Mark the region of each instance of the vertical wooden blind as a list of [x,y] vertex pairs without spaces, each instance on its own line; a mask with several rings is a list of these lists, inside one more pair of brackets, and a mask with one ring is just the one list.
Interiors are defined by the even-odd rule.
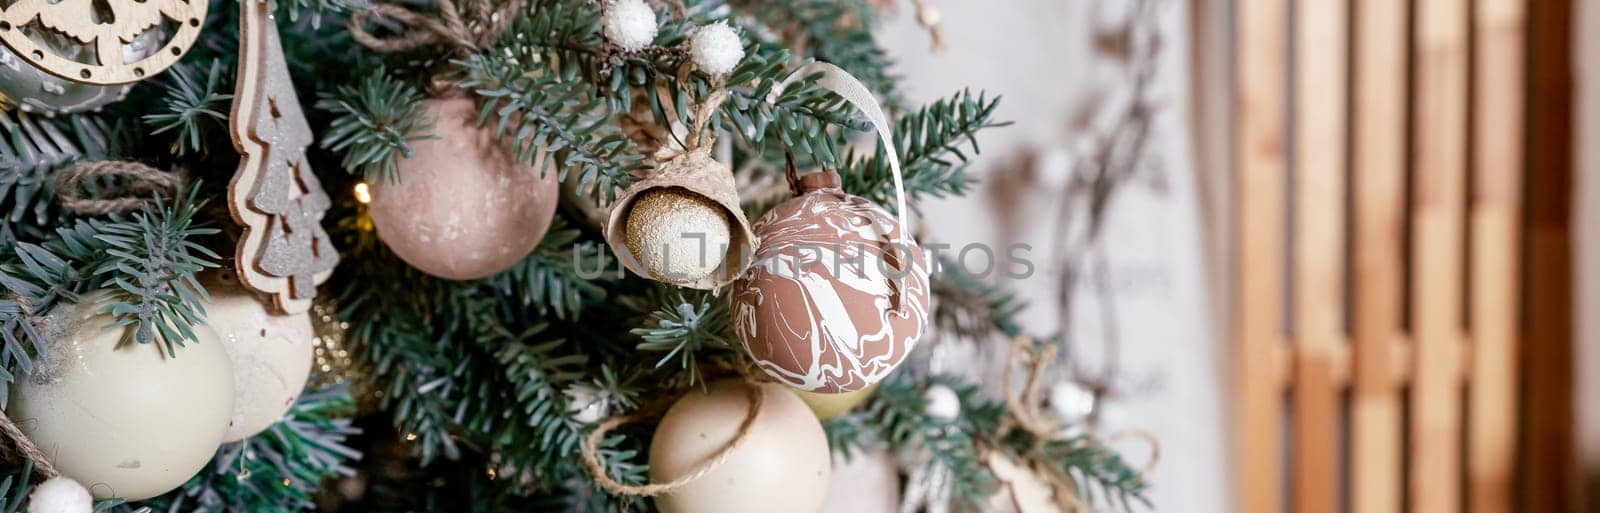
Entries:
[[1516,432],[1516,330],[1518,315],[1519,200],[1522,171],[1523,0],[1236,0],[1234,7],[1234,148],[1236,199],[1235,444],[1239,507],[1244,513],[1400,513],[1511,512]]

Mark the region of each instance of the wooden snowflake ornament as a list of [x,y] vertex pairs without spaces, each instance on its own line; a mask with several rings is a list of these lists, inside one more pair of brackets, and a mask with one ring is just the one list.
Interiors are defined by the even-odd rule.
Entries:
[[[135,82],[159,73],[177,61],[196,41],[206,16],[208,5],[207,0],[20,0],[0,9],[0,42],[31,64],[53,75],[79,83],[98,85],[114,85]],[[79,44],[93,47],[94,62],[81,62],[59,54],[29,37],[29,32],[43,30],[63,34]],[[132,62],[125,62],[124,45],[150,30],[161,30],[163,25],[170,26],[171,36],[158,51]]]
[[291,314],[307,311],[316,293],[316,286],[327,279],[339,257],[320,221],[331,204],[330,197],[323,191],[306,158],[305,149],[313,143],[313,136],[293,88],[274,21],[265,1],[247,0],[241,1],[240,65],[230,124],[235,145],[244,157],[229,186],[229,207],[233,217],[245,230],[238,245],[236,267],[241,282],[251,289],[271,295],[278,309]]

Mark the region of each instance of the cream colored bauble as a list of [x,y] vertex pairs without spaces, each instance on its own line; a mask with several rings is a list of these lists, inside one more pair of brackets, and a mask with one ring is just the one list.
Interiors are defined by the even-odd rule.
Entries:
[[278,315],[269,310],[269,304],[250,291],[233,284],[206,284],[212,300],[206,304],[205,323],[216,332],[232,363],[235,397],[225,442],[239,441],[259,433],[281,419],[298,398],[310,375],[315,353],[314,330],[309,313]]
[[645,266],[653,279],[671,282],[690,282],[708,276],[723,264],[731,236],[729,221],[721,208],[715,201],[680,188],[660,188],[646,193],[635,202],[629,215],[626,228],[626,238],[635,258]]
[[[821,508],[830,473],[830,452],[823,429],[813,413],[785,386],[770,383],[759,385],[764,398],[762,407],[745,439],[724,461],[702,477],[670,493],[655,496],[655,505],[664,513],[817,513]],[[747,385],[738,381],[723,381],[711,384],[706,392],[692,391],[671,407],[654,432],[649,458],[649,472],[652,482],[669,482],[690,472],[733,440],[751,405]]]
[[203,324],[192,327],[197,339],[175,349],[176,356],[167,356],[162,343],[120,343],[128,327],[112,328],[113,316],[96,313],[98,293],[85,296],[80,304],[59,306],[46,323],[44,337],[51,342],[37,361],[33,372],[16,380],[7,414],[63,474],[85,486],[97,499],[120,497],[133,501],[151,498],[176,488],[205,467],[220,445],[233,407],[234,383],[229,360],[216,334]]
[[901,504],[899,464],[889,452],[879,449],[872,451],[857,451],[849,458],[837,455],[833,459],[833,471],[823,509],[828,513],[899,513]]
[[819,420],[828,420],[841,415],[851,410],[869,398],[879,385],[875,383],[860,390],[835,394],[817,393],[795,390],[796,395],[812,410]]
[[29,498],[27,513],[93,513],[93,499],[88,491],[80,484],[70,478],[58,476],[47,480],[35,487]]
[[560,195],[557,168],[544,166],[546,151],[542,146],[533,150],[533,165],[509,150],[496,138],[493,128],[479,127],[475,103],[467,97],[427,99],[419,105],[433,125],[434,138],[410,142],[413,153],[397,163],[397,184],[380,180],[369,184],[371,199],[369,213],[380,237],[397,256],[419,270],[438,277],[455,280],[481,279],[507,270],[530,254],[550,227]]

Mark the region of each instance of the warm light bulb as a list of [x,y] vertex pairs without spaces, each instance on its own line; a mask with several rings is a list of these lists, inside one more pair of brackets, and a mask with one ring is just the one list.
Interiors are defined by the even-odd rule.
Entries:
[[354,195],[357,201],[362,204],[367,204],[371,202],[371,195],[368,184],[364,182],[359,182],[354,187]]

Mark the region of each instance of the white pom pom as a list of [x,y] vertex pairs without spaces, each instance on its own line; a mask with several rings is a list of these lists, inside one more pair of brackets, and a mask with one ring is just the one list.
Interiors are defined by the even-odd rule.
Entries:
[[564,391],[568,398],[568,412],[573,420],[581,424],[588,425],[594,424],[602,420],[608,415],[610,401],[601,395],[601,391],[592,386],[584,384],[577,384]]
[[1049,397],[1050,407],[1062,421],[1072,424],[1081,422],[1089,418],[1094,412],[1096,404],[1096,397],[1093,391],[1080,383],[1069,381],[1064,381],[1052,385],[1049,391]]
[[26,512],[31,513],[91,513],[93,509],[93,500],[90,493],[81,485],[72,479],[65,477],[54,477],[38,485],[30,496],[30,500]]
[[629,51],[637,51],[649,46],[657,36],[656,12],[643,0],[614,0],[608,5],[603,24],[603,33],[606,38],[623,49]]
[[931,417],[946,422],[955,420],[960,414],[961,407],[959,398],[955,391],[947,386],[940,384],[933,384],[924,393],[926,413]]
[[692,61],[698,70],[711,75],[723,75],[732,71],[744,56],[743,45],[737,32],[724,21],[700,27],[691,37],[690,48]]

